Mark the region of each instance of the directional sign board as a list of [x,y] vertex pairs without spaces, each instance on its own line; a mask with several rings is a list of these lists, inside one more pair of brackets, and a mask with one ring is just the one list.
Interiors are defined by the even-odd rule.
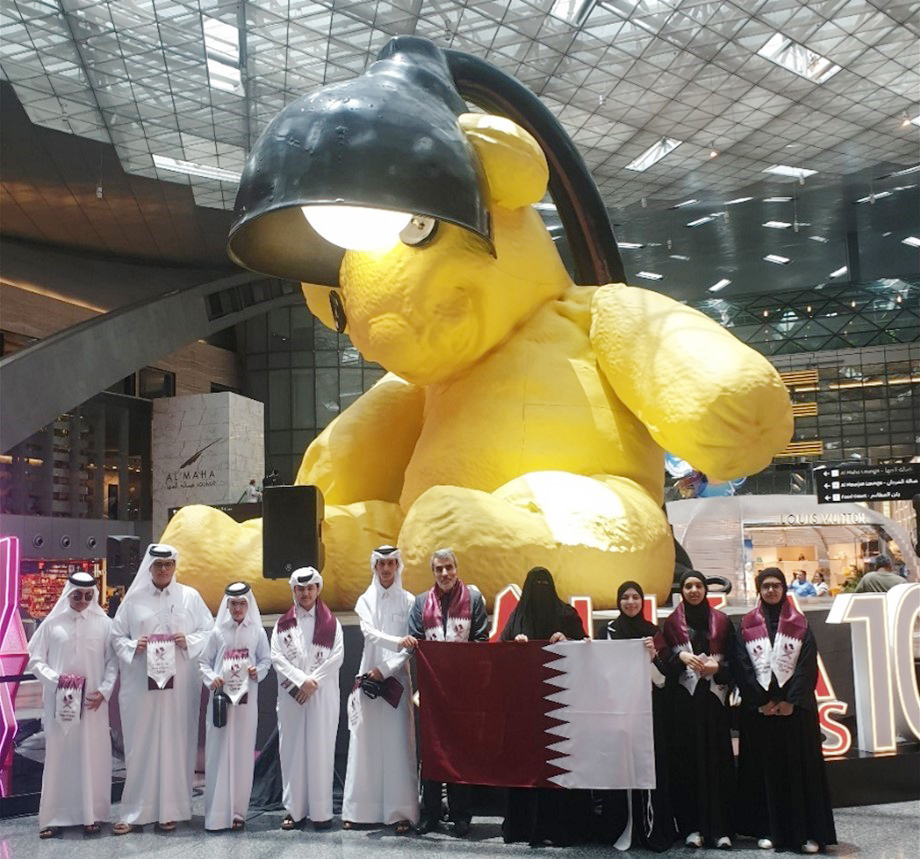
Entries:
[[812,468],[818,503],[848,502],[886,500],[909,500],[920,493],[920,463],[873,465],[861,463],[818,464]]

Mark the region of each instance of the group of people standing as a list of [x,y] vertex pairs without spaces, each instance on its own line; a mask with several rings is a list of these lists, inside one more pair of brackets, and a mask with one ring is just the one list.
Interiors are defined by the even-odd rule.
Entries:
[[[106,704],[121,674],[120,703],[125,744],[126,775],[120,817],[111,830],[121,836],[153,822],[162,832],[191,817],[192,782],[196,757],[201,683],[210,690],[206,740],[205,829],[243,830],[252,787],[259,684],[273,666],[279,679],[277,709],[285,830],[301,828],[308,819],[317,830],[331,826],[334,747],[339,718],[339,671],[344,655],[342,626],[321,598],[323,575],[309,566],[291,574],[292,607],[276,621],[270,646],[251,587],[242,581],[228,584],[215,623],[197,591],[175,580],[178,552],[167,544],[151,545],[113,621],[102,612],[93,578],[87,573],[73,573],[55,607],[30,641],[30,667],[44,686],[46,761],[39,817],[40,837],[54,837],[66,826],[80,826],[90,836],[110,817],[111,748]],[[738,636],[727,616],[707,604],[705,577],[690,570],[681,581],[681,600],[660,630],[642,617],[644,596],[637,582],[625,582],[618,591],[619,616],[606,629],[608,638],[645,639],[653,694],[657,789],[592,794],[558,789],[510,789],[503,833],[506,841],[570,844],[596,832],[599,817],[616,847],[665,850],[680,836],[687,845],[729,847],[736,832],[756,836],[761,846],[815,851],[835,842],[815,704],[816,648],[806,620],[787,596],[783,573],[772,567],[757,575],[758,606],[743,618]],[[415,597],[401,587],[402,561],[398,548],[383,545],[371,552],[371,583],[355,606],[365,643],[360,670],[348,699],[349,749],[342,817],[345,830],[361,825],[392,825],[397,833],[434,831],[441,825],[444,785],[423,780],[420,805],[409,661],[420,640],[460,642],[489,640],[489,625],[482,594],[460,580],[456,555],[448,548],[432,554],[433,588]],[[586,638],[581,619],[557,596],[550,571],[537,567],[528,574],[519,603],[502,632],[502,640],[554,642]],[[448,814],[459,837],[470,831],[472,787],[447,784]],[[739,765],[735,772],[727,697],[734,684],[742,693]]]
[[[762,849],[796,849],[813,854],[837,842],[822,752],[816,700],[817,648],[806,618],[788,597],[785,576],[779,568],[766,568],[757,574],[758,605],[743,617],[738,633],[725,613],[709,606],[705,576],[691,569],[681,579],[680,601],[659,629],[641,616],[644,594],[636,582],[623,583],[618,592],[619,617],[608,625],[609,638],[645,638],[651,663],[657,789],[604,797],[606,815],[619,822],[619,845],[665,850],[681,837],[688,847],[714,846],[728,850],[736,833],[754,837]],[[729,696],[734,687],[741,695],[738,765],[735,769]]]

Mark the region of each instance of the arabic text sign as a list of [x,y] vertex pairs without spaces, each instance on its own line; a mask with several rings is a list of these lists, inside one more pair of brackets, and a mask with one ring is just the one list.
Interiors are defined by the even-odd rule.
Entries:
[[910,463],[883,465],[872,465],[859,463],[836,465],[820,465],[812,468],[819,503],[889,500],[908,500],[920,492],[920,463]]

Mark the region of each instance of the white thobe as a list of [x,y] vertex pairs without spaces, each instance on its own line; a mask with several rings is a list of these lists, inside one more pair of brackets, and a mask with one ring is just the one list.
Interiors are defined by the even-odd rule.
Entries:
[[342,813],[342,819],[351,822],[392,824],[405,820],[416,823],[419,815],[417,765],[411,683],[408,667],[411,651],[399,651],[399,640],[407,634],[409,613],[414,597],[399,587],[378,591],[377,617],[381,618],[379,629],[362,619],[361,628],[364,638],[364,649],[359,673],[363,674],[377,668],[385,678],[393,676],[403,685],[404,691],[397,707],[393,708],[381,697],[371,700],[361,692],[362,722],[351,732]]
[[[279,676],[277,712],[279,728],[279,753],[282,772],[283,804],[287,813],[297,822],[308,817],[314,822],[323,822],[332,818],[332,797],[335,746],[340,706],[339,671],[344,655],[342,627],[337,619],[334,643],[326,659],[312,671],[306,669],[313,664],[313,635],[315,623],[315,606],[306,612],[298,606],[295,610],[305,646],[303,657],[297,665],[288,660],[281,647],[276,622],[271,643],[272,663]],[[318,688],[302,706],[281,685],[286,678],[295,687],[301,686],[308,677],[318,682]]]
[[39,814],[39,828],[90,824],[109,820],[111,789],[111,744],[107,703],[92,711],[84,704],[79,723],[66,734],[55,718],[57,684],[60,674],[74,674],[84,677],[84,696],[98,690],[108,700],[113,690],[118,668],[111,643],[111,622],[107,617],[76,611],[68,607],[63,614],[48,621],[38,647],[32,654],[28,670],[35,674],[42,683],[44,709],[43,722],[46,750]]
[[[174,582],[161,591],[151,584],[134,593],[120,605],[113,624],[113,645],[121,664],[121,683],[119,702],[125,743],[126,779],[122,798],[120,821],[135,825],[191,819],[192,782],[196,757],[201,696],[197,660],[207,641],[214,620],[196,589]],[[181,632],[186,635],[187,650],[176,647],[176,670],[172,688],[149,690],[145,652],[137,652],[137,640],[144,635]]]
[[246,647],[250,650],[250,659],[257,672],[255,680],[250,677],[246,702],[227,706],[227,722],[223,728],[214,728],[212,715],[213,690],[210,697],[206,716],[205,811],[205,830],[218,830],[230,828],[235,820],[245,820],[252,790],[255,745],[258,721],[258,683],[264,679],[271,666],[271,653],[264,629],[254,630],[255,624],[247,615],[239,625],[231,619],[212,630],[204,650],[199,657],[200,672],[204,686],[210,688],[211,683],[222,674],[225,650]]

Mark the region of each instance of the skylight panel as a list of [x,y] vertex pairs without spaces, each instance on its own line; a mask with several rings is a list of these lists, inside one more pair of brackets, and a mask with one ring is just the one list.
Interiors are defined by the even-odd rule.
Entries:
[[157,168],[192,176],[218,180],[235,184],[239,183],[242,174],[209,165],[175,159],[170,157],[153,154],[154,164]]
[[550,15],[568,22],[576,26],[582,26],[594,8],[597,4],[597,0],[555,0],[549,12]]
[[711,216],[704,216],[687,223],[685,226],[691,228],[699,226],[713,221],[715,219]]
[[785,36],[781,33],[775,33],[758,52],[758,54],[788,70],[813,82],[822,84],[842,69],[830,60]]
[[801,168],[784,165],[772,165],[761,172],[773,173],[772,174],[790,177],[798,179],[803,179],[811,175],[815,175],[817,171],[805,168]]
[[902,240],[902,243],[914,247],[920,247],[920,238],[911,236]]
[[217,19],[204,16],[203,23],[206,59],[210,86],[215,89],[242,94],[242,82],[240,73],[239,36],[238,28]]
[[708,288],[708,291],[713,292],[717,292],[730,284],[731,280],[724,278],[718,281]]
[[681,202],[669,208],[674,209],[678,209],[689,206],[698,202],[697,198],[693,198]]
[[780,255],[772,254],[768,254],[763,258],[764,260],[775,264],[782,265],[788,264],[791,260],[788,258]]
[[753,197],[739,197],[741,198],[736,198],[725,203],[726,206],[730,205],[734,205],[749,201],[753,199]]
[[639,271],[636,276],[646,279],[655,281],[663,279],[663,275],[658,273],[646,271]]
[[793,224],[787,222],[771,220],[762,224],[763,227],[777,229],[786,229],[790,228]]
[[793,197],[787,196],[777,196],[775,197],[769,197],[764,199],[764,202],[772,203],[787,202],[791,202]]
[[679,140],[663,137],[636,159],[626,166],[626,169],[638,172],[643,172],[665,157],[684,142]]
[[625,241],[623,242],[617,242],[618,249],[639,249],[644,247],[644,245],[640,243],[630,242]]
[[203,26],[205,47],[208,54],[227,63],[239,65],[239,32],[236,27],[214,18],[203,17]]
[[840,277],[848,272],[847,266],[844,266],[830,273],[829,277],[833,278]]

